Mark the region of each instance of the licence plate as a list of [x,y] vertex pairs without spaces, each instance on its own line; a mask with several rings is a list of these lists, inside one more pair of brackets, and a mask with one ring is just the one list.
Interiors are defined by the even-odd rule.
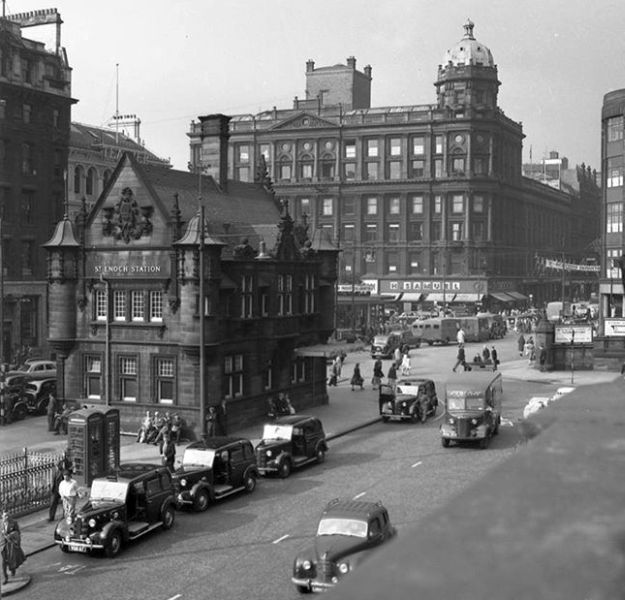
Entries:
[[79,552],[87,552],[87,547],[82,545],[76,544],[70,544],[72,543],[68,544],[68,547],[70,551]]

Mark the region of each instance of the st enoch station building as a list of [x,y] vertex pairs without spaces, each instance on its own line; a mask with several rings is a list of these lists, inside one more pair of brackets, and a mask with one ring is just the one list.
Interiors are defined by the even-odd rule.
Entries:
[[[228,428],[251,423],[265,416],[268,396],[287,391],[297,410],[327,402],[325,357],[313,348],[325,342],[333,329],[337,250],[330,242],[309,234],[306,225],[292,221],[287,204],[280,204],[263,184],[226,181],[223,147],[227,139],[227,117],[216,115],[203,118],[207,137],[214,137],[214,154],[208,157],[216,176],[202,176],[200,210],[198,200],[199,175],[138,163],[131,154],[124,154],[92,210],[84,209],[75,223],[65,216],[47,244],[50,318],[49,343],[57,354],[59,396],[85,403],[118,407],[127,426],[137,426],[145,410],[178,413],[196,434],[208,406],[226,404]],[[204,354],[205,398],[201,409],[199,359]],[[201,353],[200,329],[205,339]]]

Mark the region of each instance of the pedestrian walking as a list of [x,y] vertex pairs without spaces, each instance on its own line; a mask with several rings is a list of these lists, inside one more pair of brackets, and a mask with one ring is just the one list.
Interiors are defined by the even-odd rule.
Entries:
[[215,406],[209,406],[206,418],[207,425],[206,429],[206,433],[207,437],[213,437],[216,435],[217,427],[217,411]]
[[328,385],[330,386],[334,386],[336,387],[338,383],[338,377],[340,373],[336,363],[336,360],[332,365],[330,378],[329,379]]
[[360,370],[359,363],[356,363],[354,367],[353,373],[352,377],[350,381],[351,386],[351,390],[354,391],[354,386],[358,387],[362,390],[364,389],[363,384],[363,378]]
[[227,400],[224,398],[221,402],[220,407],[218,414],[218,418],[217,423],[218,421],[220,435],[224,436],[228,436],[227,430],[228,432],[227,413]]
[[0,529],[0,553],[2,560],[3,581],[4,585],[8,583],[8,571],[10,571],[12,577],[14,577],[17,569],[27,559],[21,547],[21,535],[19,526],[16,520],[9,516],[7,511],[3,509],[2,513]]
[[518,338],[517,343],[518,350],[520,356],[523,356],[523,354],[525,346],[525,339],[523,335],[523,333],[521,333]]
[[401,350],[399,347],[395,348],[393,357],[396,368],[399,368],[401,364],[402,356]]
[[500,362],[498,358],[498,353],[494,345],[493,345],[491,349],[491,357],[494,365],[493,369],[497,371],[499,363]]
[[159,454],[163,454],[163,447],[165,443],[165,438],[170,436],[170,426],[168,422],[164,420],[162,426],[155,439],[153,443],[159,447]]
[[546,348],[542,345],[540,345],[539,350],[539,360],[540,370],[541,372],[545,370],[545,366],[547,357],[547,353]]
[[71,462],[65,451],[61,458],[55,466],[50,492],[49,518],[47,519],[51,522],[56,520],[56,515],[58,504],[61,499],[59,490],[60,484],[64,478],[64,472],[70,470],[71,466]]
[[395,363],[392,363],[387,374],[387,381],[389,386],[395,391],[396,387],[397,377],[397,372]]
[[182,427],[182,420],[178,413],[174,413],[172,417],[171,428],[171,433],[172,441],[176,444],[180,442],[180,438]]
[[173,472],[174,471],[174,467],[176,455],[176,447],[174,442],[173,442],[169,433],[167,433],[164,441],[163,452],[163,464],[168,467],[169,470]]
[[76,506],[79,495],[78,484],[72,477],[71,471],[66,469],[63,473],[63,481],[60,482],[59,487],[59,494],[63,504],[64,513],[64,517],[73,520],[76,510]]
[[490,361],[491,355],[490,351],[487,346],[487,345],[484,345],[482,351],[482,358],[484,363],[488,363],[489,359]]
[[465,341],[466,334],[465,333],[461,326],[458,326],[457,335],[456,334],[457,342],[460,345],[464,345]]
[[458,349],[455,366],[451,369],[455,373],[458,366],[462,366],[466,371],[467,369],[464,345],[460,343]]
[[403,356],[400,367],[401,369],[401,374],[404,376],[409,376],[411,373],[411,362],[410,357],[408,352],[407,352],[403,354]]
[[57,410],[57,402],[54,395],[51,391],[48,396],[48,400],[46,408],[48,428],[48,432],[54,432],[54,427],[55,417]]
[[384,376],[383,369],[383,365],[381,359],[376,359],[373,369],[372,383],[373,389],[378,389],[381,383]]

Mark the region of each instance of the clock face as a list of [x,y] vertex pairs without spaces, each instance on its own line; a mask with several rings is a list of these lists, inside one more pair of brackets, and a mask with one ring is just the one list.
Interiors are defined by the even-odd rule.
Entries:
[[457,134],[454,139],[456,143],[463,143],[464,141],[464,136],[460,134]]
[[290,144],[288,143],[283,143],[281,146],[282,150],[285,151],[289,151],[290,149]]

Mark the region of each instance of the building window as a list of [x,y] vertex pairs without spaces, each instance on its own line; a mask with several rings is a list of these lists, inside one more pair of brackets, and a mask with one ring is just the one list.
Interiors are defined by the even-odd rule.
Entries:
[[484,197],[480,195],[475,195],[473,198],[473,212],[478,213],[483,213],[484,211]]
[[424,199],[423,195],[414,195],[411,200],[411,210],[412,214],[423,214],[424,210]]
[[378,144],[379,144],[377,139],[371,139],[367,140],[367,156],[370,157],[378,157],[379,155],[379,149]]
[[266,368],[263,372],[263,387],[265,391],[273,389],[273,365],[271,360],[269,360]]
[[343,215],[355,215],[355,202],[353,197],[346,197],[348,198],[343,198],[341,207]]
[[398,243],[400,240],[400,228],[399,224],[388,224],[388,243]]
[[310,199],[308,198],[301,198],[299,202],[300,202],[300,214],[305,215],[303,214],[310,215],[311,210],[310,207]]
[[452,241],[462,241],[462,236],[463,224],[460,222],[451,222],[451,237]]
[[305,301],[304,312],[307,314],[313,314],[316,310],[315,296],[316,284],[316,278],[314,274],[306,274],[305,277],[304,299]]
[[461,175],[465,173],[465,157],[454,157],[452,160],[452,173],[456,175]]
[[431,223],[431,240],[434,241],[438,241],[442,240],[442,225],[440,221],[435,221]]
[[236,144],[236,161],[240,163],[249,163],[250,159],[249,144]]
[[335,176],[335,158],[322,158],[320,163],[321,175],[322,180],[333,180]]
[[131,315],[132,321],[145,321],[145,294],[141,291],[131,291]]
[[354,234],[355,228],[353,224],[345,224],[343,227],[343,241],[348,242],[353,242],[354,240]]
[[243,393],[243,355],[239,354],[227,356],[224,358],[225,390],[225,397],[228,398],[240,397]]
[[30,190],[22,190],[22,204],[21,209],[23,217],[25,223],[32,223],[33,209],[33,200],[34,192]]
[[356,145],[355,141],[345,141],[344,148],[344,158],[351,159],[356,158]]
[[60,125],[60,111],[57,109],[53,109],[52,112],[52,124],[53,128],[58,129],[59,129]]
[[425,155],[425,138],[422,136],[417,136],[412,138],[412,154],[416,156]]
[[311,181],[313,177],[313,162],[304,162],[300,164],[300,178],[303,180]]
[[279,180],[284,181],[290,181],[291,177],[291,167],[292,167],[290,159],[282,159],[279,164]]
[[607,119],[607,141],[612,142],[622,140],[624,135],[624,130],[625,120],[623,116],[614,117]]
[[236,175],[235,176],[236,180],[243,182],[250,182],[250,174],[249,167],[245,166],[245,167],[238,166],[240,167],[235,167],[235,171]]
[[356,164],[354,163],[344,163],[343,168],[344,166],[344,178],[347,180],[354,180],[356,177]]
[[435,178],[439,178],[443,177],[443,163],[442,159],[435,159],[434,162],[434,176]]
[[324,237],[327,239],[333,240],[334,238],[334,226],[330,224],[325,224],[321,226],[321,229]]
[[616,203],[607,203],[607,224],[606,233],[623,233],[623,202],[618,202]]
[[401,178],[401,161],[391,161],[388,163],[389,169],[389,179],[396,180]]
[[34,174],[34,152],[33,145],[25,142],[22,146],[22,173],[25,175],[30,175]]
[[253,279],[251,275],[243,275],[241,281],[241,318],[245,319],[253,317],[253,296],[254,292],[253,285]]
[[376,162],[366,162],[366,176],[367,180],[378,180],[379,176],[379,164]]
[[333,199],[331,198],[324,198],[322,201],[322,215],[325,216],[332,216],[333,214]]
[[260,144],[259,147],[259,151],[260,155],[264,158],[266,165],[270,164],[271,160],[271,148],[270,144]]
[[367,224],[365,231],[365,242],[376,242],[378,237],[377,232],[377,224]]
[[95,289],[95,299],[94,303],[95,309],[95,319],[97,320],[106,321],[108,316],[107,303],[107,293],[105,289]]
[[155,360],[155,371],[156,379],[155,384],[156,398],[158,403],[163,404],[174,404],[175,396],[175,363],[173,358],[167,358],[157,357]]
[[306,364],[305,359],[300,357],[296,359],[292,362],[291,377],[291,383],[294,384],[298,382],[306,381],[306,370],[305,366]]
[[25,103],[24,105],[23,103],[23,111],[22,117],[23,115],[23,122],[26,124],[30,124],[32,119],[32,106],[29,104]]
[[95,187],[96,173],[94,168],[90,168],[87,173],[85,191],[86,195],[93,195],[95,192]]
[[471,237],[473,241],[485,241],[485,224],[480,221],[471,221]]
[[391,138],[389,142],[389,150],[390,156],[401,156],[402,152],[401,151],[401,138]]
[[83,168],[80,166],[76,166],[74,172],[74,193],[81,193],[82,189],[82,184]]
[[155,322],[162,322],[163,318],[163,293],[160,291],[150,291],[150,321]]
[[435,154],[441,154],[443,153],[444,143],[444,139],[442,135],[436,135],[434,139],[435,145]]
[[138,395],[138,359],[134,356],[121,356],[119,359],[119,379],[121,400],[129,402],[136,402]]
[[425,160],[412,160],[411,163],[411,178],[421,178],[425,176]]
[[440,195],[435,195],[434,198],[434,213],[437,214],[441,214],[442,212],[442,196]]
[[479,175],[483,175],[487,174],[487,167],[488,163],[486,158],[480,157],[475,157],[473,160],[473,170],[474,174]]
[[398,253],[392,252],[386,252],[387,262],[387,274],[397,273],[399,269],[399,257]]
[[622,249],[607,249],[606,272],[606,277],[609,279],[620,279],[621,275],[621,272],[617,262],[620,258],[622,254]]
[[608,158],[607,163],[607,187],[610,188],[623,186],[623,156]]
[[454,194],[452,197],[452,212],[455,214],[460,214],[464,212],[464,199],[463,195]]
[[410,240],[408,241],[423,241],[423,234],[424,226],[423,222],[417,221],[419,222],[410,222],[409,226],[409,230]]
[[22,276],[32,276],[33,272],[33,255],[34,245],[33,241],[29,240],[22,240]]
[[292,315],[293,303],[293,280],[292,275],[278,275],[278,307],[280,316]]
[[98,355],[85,355],[85,392],[88,399],[100,399],[102,392],[102,358]]
[[269,295],[267,286],[260,289],[260,310],[261,316],[265,317],[269,315]]
[[127,296],[125,291],[117,290],[113,294],[113,317],[115,321],[126,321]]
[[393,197],[388,199],[388,211],[390,215],[396,215],[400,214],[400,198],[398,197]]
[[378,201],[377,197],[368,197],[367,200],[367,215],[377,215],[378,209]]

